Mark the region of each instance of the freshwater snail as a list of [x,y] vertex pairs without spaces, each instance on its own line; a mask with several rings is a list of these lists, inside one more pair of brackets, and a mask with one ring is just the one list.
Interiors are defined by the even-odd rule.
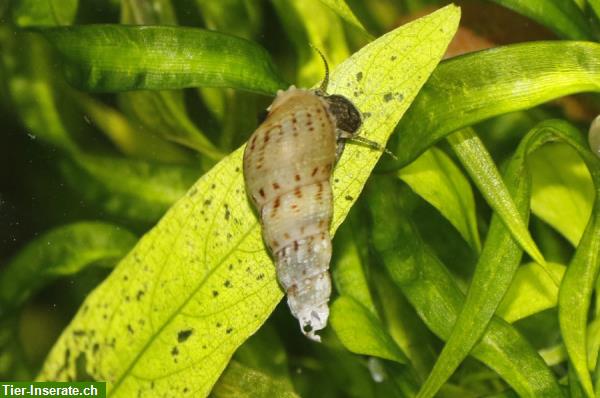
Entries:
[[267,116],[250,138],[244,152],[243,165],[246,190],[258,213],[262,227],[263,237],[275,260],[279,282],[285,290],[291,313],[298,319],[302,332],[313,341],[320,341],[320,337],[314,333],[326,326],[329,313],[328,303],[331,291],[331,280],[328,272],[332,249],[329,231],[332,214],[331,174],[336,161],[342,153],[345,140],[353,139],[378,148],[378,144],[355,136],[362,123],[361,114],[350,100],[340,95],[330,95],[326,93],[328,82],[328,67],[323,55],[319,52],[325,64],[325,77],[319,89],[311,90],[292,87],[285,91],[279,91],[274,101],[267,109]]

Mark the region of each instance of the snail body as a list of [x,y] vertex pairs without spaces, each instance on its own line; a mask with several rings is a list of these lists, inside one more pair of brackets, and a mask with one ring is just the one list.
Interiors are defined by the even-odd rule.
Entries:
[[331,179],[333,167],[343,148],[344,139],[352,136],[362,124],[360,114],[351,102],[342,96],[325,94],[324,89],[312,90],[298,89],[292,86],[287,91],[280,91],[268,111],[267,117],[251,136],[245,149],[243,162],[246,190],[258,213],[261,222],[264,240],[275,260],[279,282],[286,292],[288,304],[293,315],[298,319],[302,332],[312,340],[320,341],[320,337],[314,333],[326,326],[329,313],[328,303],[331,292],[331,282],[328,270],[331,257],[331,238],[329,232],[333,209]]

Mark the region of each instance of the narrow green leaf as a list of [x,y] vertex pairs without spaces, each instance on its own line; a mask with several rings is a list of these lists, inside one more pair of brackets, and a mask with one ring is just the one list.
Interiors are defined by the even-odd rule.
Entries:
[[577,130],[565,123],[558,124],[546,127],[560,139],[571,145],[578,153],[586,164],[589,170],[595,185],[595,198],[593,208],[588,222],[575,253],[566,271],[559,292],[559,318],[562,335],[567,351],[584,390],[589,397],[593,396],[593,389],[587,365],[586,339],[587,319],[593,289],[600,267],[600,160],[590,152],[583,138]]
[[[166,139],[192,148],[214,160],[218,160],[224,156],[193,123],[187,115],[182,91],[141,91],[120,93],[117,98],[121,108],[136,124],[138,129],[146,133],[147,139],[162,137]],[[176,25],[176,20],[174,10],[169,0],[154,0],[147,2],[126,0],[121,3],[122,7],[121,20],[122,24],[155,25]]]
[[292,385],[289,372],[289,365],[285,348],[281,339],[276,330],[271,324],[267,323],[261,327],[259,331],[243,343],[236,351],[233,359],[246,366],[259,371],[278,381],[291,387]]
[[545,265],[545,261],[527,228],[527,224],[523,217],[523,210],[519,211],[517,206],[487,150],[473,130],[471,128],[458,131],[449,136],[448,140],[454,151],[490,206],[497,214],[521,247],[539,264]]
[[70,25],[74,19],[77,11],[79,0],[13,0],[11,5],[12,17],[13,21],[16,25],[21,27],[36,26],[59,26]]
[[317,81],[322,80],[324,75],[324,66],[319,54],[310,47],[311,44],[323,52],[330,66],[334,67],[348,57],[349,51],[342,22],[339,17],[319,0],[272,0],[284,28],[298,55],[297,83],[301,85],[312,85]]
[[587,0],[587,3],[591,8],[595,15],[597,20],[600,20],[600,0]]
[[344,295],[354,299],[369,310],[373,314],[377,314],[374,302],[370,292],[366,274],[360,252],[359,244],[354,233],[357,226],[357,220],[362,225],[362,221],[356,213],[351,212],[348,218],[338,231],[334,243],[334,257],[332,261],[332,276],[336,290],[340,295]]
[[[31,33],[14,35],[7,30],[0,28],[0,57],[10,73],[9,88],[14,107],[27,132],[47,145],[62,150],[67,156],[59,161],[59,167],[68,182],[87,199],[97,201],[110,214],[138,221],[154,222],[190,187],[202,172],[188,167],[102,155],[93,155],[82,152],[79,142],[86,139],[79,134],[90,132],[90,127],[84,120],[93,121],[113,130],[112,134],[119,134],[127,140],[138,135],[130,130],[121,131],[130,127],[120,114],[108,114],[97,105],[91,119],[78,111],[88,101],[97,102],[68,88],[65,83],[56,78],[50,64],[51,60],[43,39]],[[182,158],[181,152],[171,147],[169,143],[163,141],[160,148],[164,150],[157,158],[172,161]],[[138,148],[134,153],[152,156],[149,150],[153,149],[151,145],[142,151]],[[123,177],[127,183],[114,179],[117,175]],[[124,141],[120,144],[135,145],[141,144]]]
[[387,331],[409,360],[420,380],[424,380],[433,366],[436,358],[436,348],[438,344],[437,338],[428,330],[411,305],[382,269],[376,268],[373,271],[373,284],[376,288],[381,305],[381,318],[385,320]]
[[[41,39],[32,34],[22,33],[16,34],[5,26],[0,26],[0,54],[7,76],[7,88],[16,112],[27,130],[37,138],[55,147],[68,151],[74,147],[73,129],[66,128],[64,120],[69,118],[59,116],[59,108],[57,104],[57,91],[55,82],[49,79],[52,71],[49,61],[49,52]],[[77,106],[67,99],[63,103],[62,111],[67,114]]]
[[[479,339],[505,293],[519,263],[520,255],[502,227],[493,221],[477,269],[472,281],[464,308],[456,323],[455,327],[430,376],[422,388],[420,395],[428,397],[433,395],[447,379]],[[553,137],[565,140],[576,147],[590,168],[597,167],[596,173],[600,178],[600,162],[584,147],[578,142],[582,139],[577,132],[570,129],[568,124],[557,121],[543,122],[532,130],[522,141],[508,168],[507,175],[507,183],[521,214],[525,212],[529,203],[529,177],[525,169],[526,165],[525,160],[528,154]],[[581,351],[581,342],[572,334],[564,337],[568,352],[577,352],[581,357],[570,356],[581,379],[582,369],[587,369],[586,353]],[[588,249],[597,251],[590,259],[598,264],[585,264],[595,268],[596,276],[600,264],[598,250],[600,246],[600,230],[595,230],[597,244]],[[592,395],[591,381],[586,370],[588,380],[582,379],[583,388]],[[586,316],[568,327],[572,333],[574,325],[584,325],[583,333],[585,333]],[[565,333],[565,324],[561,319],[561,330]],[[587,294],[591,296],[592,280]],[[571,322],[578,315],[570,314]],[[586,291],[579,286],[578,292]],[[587,295],[587,306],[591,297]],[[562,287],[567,280],[565,275]],[[488,243],[491,250],[487,253]],[[564,134],[561,129],[567,129]]]
[[572,0],[545,0],[541,1],[521,0],[491,0],[497,3],[532,19],[550,29],[560,37],[571,40],[585,40],[591,38],[591,32],[586,19],[583,13]]
[[[197,396],[205,396],[210,390],[237,347],[264,322],[282,296],[271,261],[265,249],[256,217],[247,200],[241,171],[242,147],[219,163],[199,180],[188,192],[138,244],[105,281],[88,298],[52,350],[39,377],[45,379],[78,378],[76,358],[85,357],[86,372],[95,378],[109,381],[109,397],[158,396],[187,388]],[[366,115],[362,131],[369,133],[370,138],[384,143],[395,125],[443,54],[456,29],[460,13],[456,6],[448,6],[430,15],[391,32],[365,47],[332,72],[330,92],[351,97],[358,108]],[[380,156],[379,152],[348,144],[333,174],[334,207],[333,232],[340,225]],[[385,100],[398,90],[402,93],[402,100]],[[131,295],[136,300],[124,301],[122,295]]]
[[236,361],[231,361],[216,385],[211,395],[217,398],[269,398],[273,397],[290,398],[300,398],[290,387],[289,385],[273,379],[267,375],[251,368],[245,366]]
[[394,152],[399,159],[384,166],[389,169],[401,167],[409,163],[433,144],[450,133],[488,118],[513,111],[530,108],[541,103],[569,94],[588,91],[600,91],[600,44],[584,42],[558,42],[554,41],[518,44],[475,53],[442,62],[436,69],[407,113],[398,124]]
[[212,0],[194,0],[197,6],[207,29],[214,30],[250,40],[254,38],[260,33],[263,26],[262,5],[260,2],[244,0],[221,0],[217,2]]
[[[542,267],[534,263],[530,263],[519,267],[509,288],[497,309],[496,314],[508,322],[511,323],[547,309],[555,307],[558,301],[558,288],[553,280]],[[548,268],[550,269],[556,280],[561,280],[566,268],[564,265],[553,263],[547,263]]]
[[69,185],[86,199],[98,205],[110,214],[141,222],[150,223],[154,222],[162,216],[172,204],[181,198],[198,177],[200,171],[190,167],[156,163],[113,156],[86,155],[75,153],[71,159],[65,159],[60,162],[60,171]]
[[[516,155],[508,168],[505,185],[491,157],[476,134],[470,128],[453,133],[449,138],[449,142],[467,170],[496,212],[493,218],[463,307],[450,336],[430,374],[420,390],[418,397],[433,397],[461,363],[484,333],[506,291],[509,287],[521,259],[521,246],[535,248],[534,253],[544,261],[532,240],[523,220],[527,220],[530,197],[530,178],[525,174],[522,158]],[[527,238],[524,242],[523,235]]]
[[344,346],[350,351],[354,353],[368,355],[391,360],[405,364],[407,360],[406,356],[387,333],[378,319],[364,306],[352,298],[347,296],[341,296],[332,304],[330,321],[333,329]]
[[121,107],[137,124],[138,128],[148,131],[148,135],[162,137],[167,140],[184,145],[195,150],[213,160],[220,160],[224,155],[198,128],[187,115],[183,101],[183,93],[174,91],[139,91],[119,93],[119,103]]
[[171,0],[148,0],[144,1],[130,0],[121,0],[121,22],[126,24],[145,25],[175,25],[177,21],[176,20],[175,12],[171,3]]
[[221,33],[192,28],[159,26],[91,25],[82,25],[73,27],[49,28],[39,30],[57,49],[65,65],[65,73],[68,80],[76,86],[89,91],[108,92],[145,89],[173,89],[202,86],[211,87],[228,87],[268,94],[286,86],[277,73],[267,52],[255,43]]
[[328,7],[348,23],[366,34],[370,37],[371,36],[366,30],[345,1],[343,0],[319,0]]
[[528,159],[532,176],[532,199],[531,204],[532,212],[554,228],[568,240],[573,246],[577,246],[583,233],[590,216],[594,193],[594,187],[588,170],[585,164],[573,149],[565,145],[543,146],[531,155]]
[[587,334],[587,346],[588,364],[588,368],[592,371],[596,369],[598,357],[600,353],[600,319],[595,319],[588,325]]
[[80,222],[55,228],[41,235],[30,242],[12,258],[0,273],[0,319],[10,309],[15,309],[21,305],[42,286],[47,284],[60,276],[75,274],[87,266],[99,263],[111,264],[125,255],[136,242],[136,237],[129,232],[115,225],[98,222]]
[[[130,157],[153,161],[172,163],[190,163],[190,157],[179,147],[166,141],[158,136],[145,131],[137,124],[133,124],[119,111],[89,96],[78,93],[72,93],[87,120],[103,132],[123,154]],[[134,93],[135,94],[146,94],[144,93]]]
[[482,249],[477,228],[476,212],[472,189],[470,184],[461,171],[450,158],[442,151],[436,148],[431,148],[425,152],[413,162],[399,171],[398,176],[412,188],[415,192],[438,210],[458,231],[474,250],[478,252]]
[[[415,308],[421,318],[435,334],[445,340],[449,338],[463,306],[464,295],[449,272],[424,243],[402,206],[398,202],[397,188],[381,178],[369,186],[368,204],[372,215],[373,244],[391,278]],[[502,320],[494,317],[481,338],[471,352],[474,357],[480,360],[506,380],[521,396],[550,397],[561,397],[562,393],[551,371],[543,362],[536,352],[518,332]],[[488,258],[490,244],[486,244],[481,255]],[[495,224],[503,228],[502,223],[497,220]]]

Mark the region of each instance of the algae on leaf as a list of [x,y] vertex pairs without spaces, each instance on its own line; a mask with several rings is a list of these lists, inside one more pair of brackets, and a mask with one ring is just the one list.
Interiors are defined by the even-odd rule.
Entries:
[[[239,345],[255,332],[268,317],[282,296],[271,260],[265,249],[256,217],[247,201],[241,169],[242,147],[220,162],[194,185],[140,241],[109,277],[88,298],[52,350],[39,376],[43,380],[63,380],[80,377],[77,371],[84,371],[95,379],[108,381],[108,397],[159,396],[170,394],[197,396],[207,395]],[[365,119],[360,134],[384,144],[394,127],[442,56],[457,27],[460,13],[456,6],[448,6],[430,15],[390,32],[356,53],[332,72],[330,92],[349,97],[363,113]],[[334,219],[331,229],[335,232],[356,199],[381,153],[355,144],[348,145],[333,174],[334,202]],[[86,363],[84,369],[76,364]]]

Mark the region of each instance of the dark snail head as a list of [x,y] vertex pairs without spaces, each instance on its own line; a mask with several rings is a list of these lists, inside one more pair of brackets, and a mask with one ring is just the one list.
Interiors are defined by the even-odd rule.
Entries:
[[333,94],[335,95],[323,95],[323,99],[329,104],[329,111],[336,117],[336,127],[348,133],[354,134],[360,127],[362,123],[362,118],[360,113],[358,110],[350,100],[343,96]]

